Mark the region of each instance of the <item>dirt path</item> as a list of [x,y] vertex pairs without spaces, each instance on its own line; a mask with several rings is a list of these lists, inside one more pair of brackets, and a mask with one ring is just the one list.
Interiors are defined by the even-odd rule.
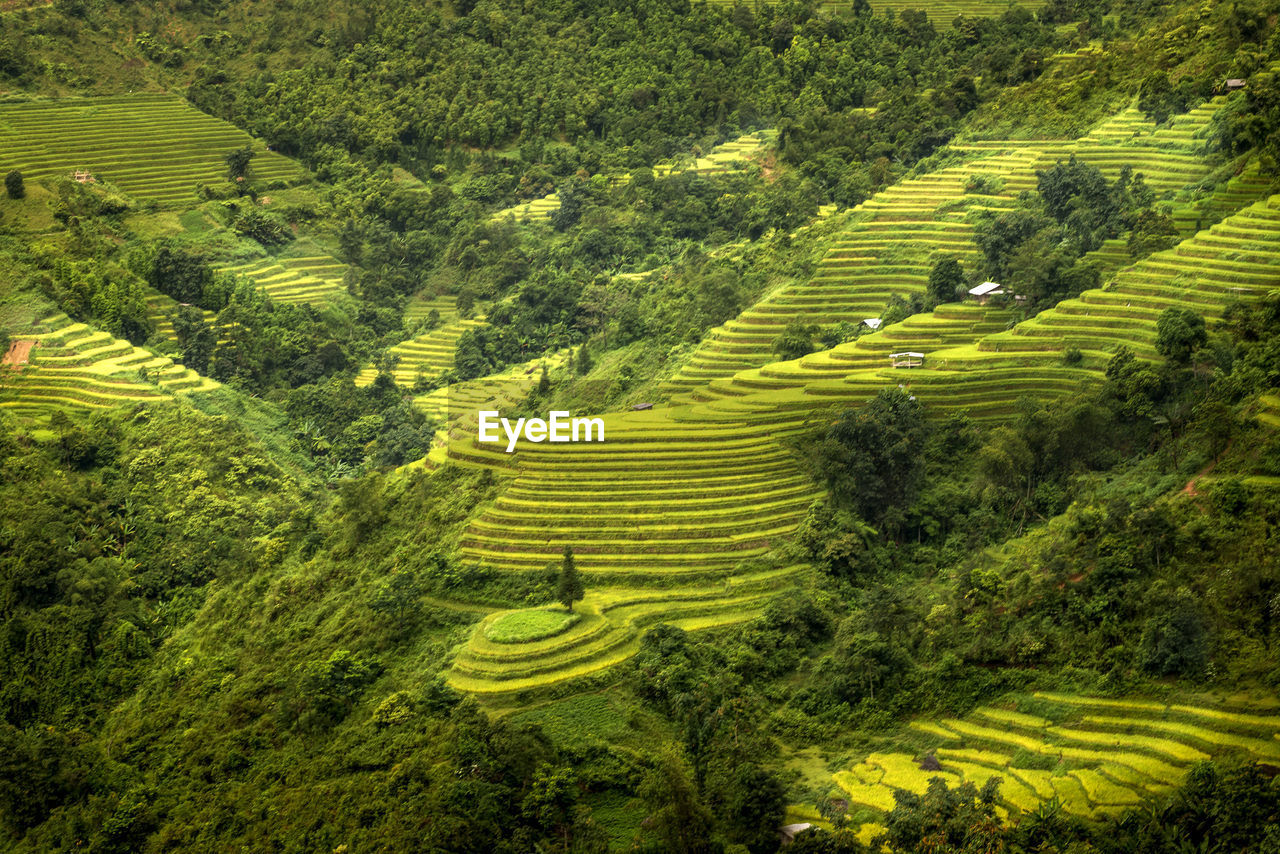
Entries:
[[0,363],[7,366],[23,366],[27,364],[30,352],[36,341],[25,339],[20,339],[12,342]]
[[1193,496],[1199,495],[1196,485],[1198,481],[1213,471],[1218,461],[1215,459],[1208,464],[1193,476],[1188,482],[1183,490],[1184,493]]

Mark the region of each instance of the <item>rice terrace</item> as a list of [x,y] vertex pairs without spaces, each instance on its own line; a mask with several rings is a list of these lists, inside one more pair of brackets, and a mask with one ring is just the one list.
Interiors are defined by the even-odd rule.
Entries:
[[460,2],[124,4],[106,0],[0,4],[0,493],[0,847],[15,851],[649,852],[656,854],[1278,851],[1280,831],[1280,27],[1266,2],[1099,0],[904,2]]

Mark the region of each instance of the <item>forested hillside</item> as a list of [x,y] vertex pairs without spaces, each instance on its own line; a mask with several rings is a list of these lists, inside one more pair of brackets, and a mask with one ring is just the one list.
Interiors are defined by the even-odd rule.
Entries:
[[[0,7],[0,659],[0,846],[16,851],[840,852],[1280,851],[1280,189],[1280,27],[1263,0],[962,2],[314,2],[57,0]],[[485,441],[481,410],[527,419],[561,411],[600,425],[602,442]]]

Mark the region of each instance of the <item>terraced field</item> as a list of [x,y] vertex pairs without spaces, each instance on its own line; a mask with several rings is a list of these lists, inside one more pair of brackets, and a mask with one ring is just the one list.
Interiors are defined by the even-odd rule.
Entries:
[[442,323],[455,319],[457,315],[456,301],[454,297],[448,296],[436,296],[432,297],[418,296],[411,299],[406,306],[404,312],[405,322],[413,324],[425,320],[434,310]]
[[86,171],[99,181],[108,181],[132,198],[168,206],[196,203],[198,185],[224,183],[228,172],[223,155],[249,144],[258,152],[251,165],[254,180],[296,183],[306,178],[298,163],[274,153],[240,129],[197,110],[182,99],[168,94],[134,94],[97,97],[4,102],[0,106],[0,163],[6,169],[21,169],[29,182]]
[[680,172],[690,171],[703,175],[720,174],[739,170],[754,157],[763,151],[776,140],[777,134],[776,130],[760,130],[718,145],[704,156],[696,156],[692,160],[656,164],[653,169],[655,176],[664,177]]
[[492,219],[497,220],[504,219],[509,216],[514,217],[517,222],[549,221],[552,215],[559,209],[561,203],[557,192],[552,192],[546,196],[525,202],[500,210],[493,215]]
[[[909,298],[924,291],[932,264],[939,257],[953,255],[972,268],[979,252],[972,241],[974,226],[965,219],[968,211],[1010,202],[1026,182],[1036,155],[1029,152],[987,157],[895,185],[859,206],[843,237],[832,246],[809,281],[769,295],[731,321],[713,330],[687,363],[665,387],[678,400],[698,400],[698,390],[718,380],[773,362],[772,343],[792,320],[824,325],[879,317],[894,297]],[[1006,181],[1002,197],[964,194],[965,182],[975,171],[995,175]]]
[[[450,318],[441,327],[389,348],[391,353],[399,359],[391,373],[397,384],[409,388],[414,385],[418,377],[433,378],[452,368],[458,339],[465,331],[486,325],[484,319],[458,319],[451,299],[439,303],[450,310],[447,314],[442,312],[440,316]],[[355,380],[361,386],[371,384],[377,375],[377,367],[370,366],[363,369]]]
[[[863,817],[893,809],[895,791],[923,793],[933,778],[940,778],[952,787],[968,780],[979,788],[992,778],[1000,778],[999,802],[1005,815],[1016,816],[1056,797],[1069,814],[1096,819],[1115,814],[1175,789],[1194,762],[1231,756],[1274,763],[1280,759],[1280,707],[1241,700],[1225,704],[1166,704],[1152,701],[1104,699],[1065,694],[1039,693],[999,707],[980,708],[967,718],[914,722],[903,752],[876,752],[832,777],[840,796],[848,801],[850,813]],[[937,758],[937,771],[920,767],[926,757]]]
[[345,291],[344,276],[348,266],[330,255],[323,253],[297,257],[264,258],[244,263],[222,267],[220,271],[250,278],[275,301],[285,303],[323,303],[329,296]]
[[[897,2],[886,2],[882,0],[876,0],[871,4],[874,12],[882,15],[888,8],[896,12],[908,9],[925,11],[936,27],[950,27],[957,14],[972,17],[989,17],[1001,15],[1013,5],[1035,10],[1044,5],[1044,0],[1019,0],[1015,3],[1009,1],[1001,2],[994,0],[901,0]],[[817,5],[825,10],[833,12],[851,12],[853,7],[852,0],[825,0]],[[708,0],[709,5],[732,9],[738,0]]]
[[[971,270],[979,259],[973,240],[972,213],[1011,207],[1020,191],[1035,188],[1035,171],[1073,155],[1093,164],[1114,179],[1125,164],[1134,166],[1157,193],[1168,194],[1208,175],[1210,168],[1198,151],[1201,136],[1223,99],[1214,99],[1159,130],[1136,109],[1126,110],[1103,122],[1079,140],[983,140],[958,143],[952,147],[973,157],[966,163],[900,182],[856,207],[844,238],[833,245],[808,282],[775,292],[709,334],[687,364],[665,387],[678,403],[704,399],[730,377],[745,370],[744,385],[756,380],[749,372],[773,361],[772,343],[792,320],[824,325],[879,316],[893,297],[909,298],[924,291],[930,269],[937,258],[952,255]],[[1108,269],[1117,269],[1130,261],[1122,241],[1111,241],[1090,258]],[[999,179],[1001,190],[991,195],[964,192],[969,177],[977,173]],[[903,339],[902,349],[921,349],[904,343],[914,335],[886,332],[880,341],[887,356],[893,336]],[[939,343],[925,339],[920,344],[934,351]]]
[[928,12],[929,20],[938,28],[950,27],[957,16],[962,15],[968,17],[996,17],[1002,15],[1010,8],[1016,6],[1034,11],[1044,5],[1044,0],[1018,0],[1014,2],[994,0],[895,0],[873,0],[871,6],[874,13],[881,14],[889,8],[897,12],[909,9]]
[[[776,137],[776,131],[764,130],[745,135],[715,147],[704,156],[668,163],[655,164],[653,171],[656,176],[663,177],[680,172],[692,171],[702,175],[721,174],[742,169],[749,159],[769,145]],[[521,203],[497,212],[491,218],[498,220],[511,216],[518,222],[547,221],[560,207],[559,195],[554,192],[544,197]],[[629,180],[628,175],[610,176],[610,187],[624,186]]]
[[478,430],[478,412],[482,410],[509,412],[523,403],[539,380],[544,365],[550,370],[562,364],[569,354],[566,350],[511,367],[499,374],[452,384],[418,396],[413,401],[415,407],[440,424],[431,451],[423,462],[429,466],[437,466],[452,458],[486,466],[498,472],[510,472],[512,461],[510,456],[479,456],[468,453]]
[[[176,334],[173,326],[172,317],[179,309],[179,303],[170,297],[157,291],[148,289],[145,299],[148,306],[148,317],[152,322],[158,335],[167,339],[176,340]],[[216,320],[216,313],[201,309],[202,313],[206,322],[211,323]]]
[[[16,336],[35,343],[28,357],[29,364],[20,370],[5,367],[0,374],[0,407],[22,415],[42,417],[57,409],[98,409],[122,405],[166,400],[174,393],[183,394],[213,390],[218,384],[166,358],[73,321],[63,313],[40,321],[34,331]],[[148,379],[142,380],[141,371],[146,371]]]
[[[501,572],[539,573],[558,561],[564,545],[571,545],[589,593],[581,609],[589,616],[553,642],[533,649],[510,644],[495,652],[484,645],[481,628],[456,660],[450,679],[458,687],[506,703],[512,692],[546,688],[605,669],[633,654],[641,627],[661,619],[691,628],[723,626],[753,618],[770,598],[793,586],[802,567],[761,565],[758,559],[777,538],[794,530],[819,492],[764,428],[744,429],[736,425],[715,429],[673,422],[665,410],[605,414],[605,445],[524,445],[514,459],[500,447],[475,443],[473,430],[452,441],[447,453],[452,460],[504,469],[515,475],[501,495],[472,522],[460,543],[463,558]],[[756,500],[744,506],[744,494]]]
[[[1071,393],[1090,380],[1101,380],[1103,367],[1118,346],[1127,346],[1140,358],[1155,359],[1155,325],[1160,312],[1171,306],[1187,306],[1209,317],[1217,316],[1231,300],[1259,297],[1280,283],[1280,196],[1253,205],[1171,249],[1153,255],[1115,275],[1103,288],[1090,290],[1007,330],[982,335],[972,344],[946,346],[924,336],[906,337],[913,327],[892,328],[799,360],[741,373],[697,391],[692,404],[673,410],[678,419],[714,423],[771,424],[776,433],[805,429],[827,405],[851,405],[892,384],[904,386],[928,405],[936,416],[963,410],[978,420],[999,420],[1011,413],[1019,395],[1048,399]],[[925,369],[860,368],[840,376],[840,364],[856,364],[866,351],[892,349],[902,345],[926,354]],[[1069,368],[1062,363],[1066,348],[1077,347],[1083,355],[1082,363]],[[876,342],[893,334],[898,337],[892,348]],[[946,316],[952,308],[944,305],[933,317]]]
[[631,657],[638,649],[640,636],[646,627],[661,622],[691,630],[725,626],[750,618],[799,571],[797,567],[742,575],[723,583],[645,590],[629,587],[591,589],[584,601],[574,606],[581,618],[566,631],[543,640],[526,643],[498,643],[485,636],[486,628],[500,615],[491,615],[479,624],[471,641],[455,660],[448,679],[455,688],[500,701],[517,700],[522,692],[540,690],[562,681],[592,676]]
[[1280,429],[1280,392],[1261,396],[1258,403],[1258,411],[1255,416],[1256,420],[1265,426],[1276,429]]
[[[714,334],[677,379],[674,405],[605,415],[606,445],[522,445],[515,456],[476,441],[466,425],[437,456],[514,475],[498,498],[475,517],[459,543],[463,560],[500,572],[541,573],[571,544],[586,582],[591,617],[542,650],[521,650],[519,643],[488,654],[476,637],[457,654],[453,682],[500,705],[516,694],[553,687],[603,669],[629,655],[650,610],[682,620],[683,602],[696,601],[698,625],[725,625],[757,615],[763,603],[797,581],[798,567],[760,566],[761,555],[794,532],[819,491],[777,439],[828,423],[836,410],[863,402],[885,387],[905,387],[936,416],[962,411],[987,422],[1009,417],[1021,396],[1061,398],[1100,378],[1115,348],[1128,345],[1140,358],[1154,358],[1155,320],[1164,308],[1181,304],[1213,317],[1232,299],[1261,295],[1280,282],[1280,196],[1250,206],[1179,245],[1122,270],[1101,287],[1019,324],[1007,308],[951,304],[798,361],[770,364],[769,345],[789,317],[860,320],[891,294],[923,288],[930,252],[973,256],[964,208],[1009,204],[1014,193],[1034,182],[1034,167],[1063,148],[983,151],[976,160],[901,184],[865,203],[810,283],[777,292]],[[1005,181],[1000,195],[963,194],[963,181],[977,171],[995,173]],[[892,369],[886,355],[905,350],[926,353],[924,368]],[[1092,139],[1132,136],[1125,114],[1095,130]],[[1084,358],[1072,367],[1062,361],[1066,347],[1080,348]],[[637,610],[619,605],[638,600],[653,605]]]

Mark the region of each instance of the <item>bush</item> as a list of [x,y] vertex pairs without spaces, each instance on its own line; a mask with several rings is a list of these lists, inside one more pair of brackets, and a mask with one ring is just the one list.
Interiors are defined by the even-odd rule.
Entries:
[[1156,676],[1195,675],[1203,670],[1208,661],[1209,639],[1201,614],[1190,602],[1184,602],[1171,609],[1150,617],[1144,625],[1140,643],[1141,664],[1144,670]]
[[956,257],[946,257],[939,260],[930,271],[927,288],[930,299],[939,304],[954,301],[965,281],[963,269]]
[[813,335],[816,329],[797,318],[789,322],[782,333],[773,341],[773,352],[782,360],[791,360],[800,358],[814,351]]
[[1187,362],[1195,350],[1207,342],[1207,334],[1203,318],[1196,312],[1190,309],[1175,306],[1167,309],[1161,314],[1157,322],[1157,331],[1156,346],[1160,354],[1175,362]]
[[228,167],[228,176],[231,181],[248,178],[251,161],[255,154],[251,146],[247,144],[241,148],[237,149],[224,156],[224,160]]
[[1004,180],[1000,176],[987,173],[974,173],[966,180],[965,192],[983,195],[997,195],[1003,190]]
[[243,236],[250,237],[265,246],[281,245],[293,239],[293,234],[287,223],[277,216],[265,212],[255,207],[249,207],[237,217],[233,224],[233,229]]
[[5,175],[5,188],[10,199],[21,199],[25,197],[25,183],[22,173],[18,170],[12,170]]

